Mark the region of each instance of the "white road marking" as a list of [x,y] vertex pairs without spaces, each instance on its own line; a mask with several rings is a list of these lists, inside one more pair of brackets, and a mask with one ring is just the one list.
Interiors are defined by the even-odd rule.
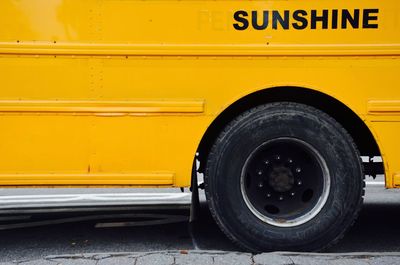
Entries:
[[[0,196],[0,209],[4,209],[12,207],[19,208],[19,207],[34,208],[46,206],[52,206],[59,207],[64,206],[95,205],[99,206],[100,205],[108,206],[113,205],[165,205],[169,204],[184,205],[189,205],[191,201],[191,193],[175,193],[169,192],[167,193],[108,193],[86,194],[63,194],[41,195],[36,195]],[[385,183],[381,177],[373,181],[366,181],[366,185],[375,187],[379,186],[384,187]]]
[[165,200],[165,201],[172,200],[178,200],[190,198],[191,193],[112,193],[108,194],[75,194],[47,195],[32,195],[10,196],[0,196],[0,204],[16,203],[55,202],[61,202],[84,201],[103,201],[107,202],[114,201],[133,201],[137,202]]
[[369,186],[385,186],[385,182],[381,181],[366,181],[366,185]]
[[160,207],[167,206],[186,207],[190,205],[191,201],[191,193],[110,193],[108,194],[102,193],[100,194],[77,194],[45,195],[33,195],[11,196],[0,196],[0,210],[3,212],[8,210],[17,211],[18,213],[18,209],[44,209],[50,207],[54,209],[81,207],[101,207],[110,206],[114,207],[121,206],[148,207]]
[[380,156],[368,157],[370,156],[361,156],[362,162],[366,163],[370,162],[379,163],[383,162],[382,157]]

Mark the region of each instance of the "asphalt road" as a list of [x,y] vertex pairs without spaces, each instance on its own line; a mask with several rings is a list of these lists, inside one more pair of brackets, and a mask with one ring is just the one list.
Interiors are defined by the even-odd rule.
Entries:
[[[50,214],[43,213],[26,216],[20,215],[20,222],[24,222],[24,218],[34,221],[44,222],[70,218],[71,223],[51,224],[41,226],[15,229],[0,231],[0,262],[16,260],[29,260],[41,258],[50,255],[82,253],[127,252],[169,250],[229,250],[238,251],[238,249],[225,238],[212,219],[204,201],[201,206],[201,217],[197,225],[191,226],[187,221],[189,213],[187,209],[162,211],[158,210],[135,212],[124,210],[110,212],[105,210],[87,213],[77,212]],[[386,190],[379,185],[367,186],[365,203],[359,218],[351,230],[341,242],[329,250],[329,252],[393,252],[400,251],[400,190]],[[77,217],[84,216],[89,216],[91,220],[79,221],[73,221]],[[5,220],[0,219],[4,223],[16,223],[17,221]],[[156,222],[156,224],[146,225],[149,221]],[[167,214],[171,218],[165,218]]]

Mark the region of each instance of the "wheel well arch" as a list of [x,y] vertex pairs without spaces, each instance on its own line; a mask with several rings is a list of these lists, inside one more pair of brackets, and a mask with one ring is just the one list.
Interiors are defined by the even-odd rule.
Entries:
[[[263,104],[282,101],[300,103],[314,107],[328,114],[341,124],[349,133],[355,142],[362,156],[381,156],[379,147],[373,135],[368,127],[355,112],[343,103],[331,96],[315,90],[301,87],[273,87],[252,93],[241,98],[232,104],[217,116],[205,132],[201,140],[197,150],[198,156],[197,158],[200,162],[199,172],[204,172],[208,154],[215,140],[226,125],[241,113],[253,107]],[[384,171],[383,166],[377,170],[379,174],[383,174]]]

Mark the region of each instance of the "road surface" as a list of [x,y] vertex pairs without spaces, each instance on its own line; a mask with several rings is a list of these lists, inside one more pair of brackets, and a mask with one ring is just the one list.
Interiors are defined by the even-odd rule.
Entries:
[[[188,250],[239,251],[220,231],[211,217],[206,204],[203,199],[201,206],[201,218],[193,227],[187,222],[189,213],[188,209],[184,207],[173,210],[169,209],[133,210],[126,206],[115,209],[111,207],[99,207],[93,211],[79,211],[79,208],[65,212],[12,214],[0,215],[0,262],[40,259],[49,255],[84,253],[139,252],[174,250]],[[340,243],[330,249],[329,253],[350,252],[400,252],[400,190],[385,190],[379,181],[367,186],[365,203],[358,220],[351,230]],[[74,190],[0,190],[1,196],[43,195],[43,193],[56,195],[61,193],[91,194],[129,193],[138,191],[131,189],[122,189],[114,190],[106,189],[84,190],[80,189]],[[168,193],[173,192],[180,195],[180,190],[167,190]],[[159,193],[158,190],[145,190],[146,193],[152,192]],[[22,224],[26,224],[17,229],[8,229]]]

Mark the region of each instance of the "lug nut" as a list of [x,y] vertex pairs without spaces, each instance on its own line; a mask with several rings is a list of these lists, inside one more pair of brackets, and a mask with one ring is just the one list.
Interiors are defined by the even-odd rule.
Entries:
[[284,199],[284,198],[281,194],[278,199],[280,200],[278,201],[283,201]]
[[264,161],[265,166],[266,165],[269,165],[271,163],[269,162],[271,161],[268,160]]
[[295,192],[291,192],[290,195],[290,196],[294,197],[292,196],[295,196]]
[[298,186],[301,186],[302,185],[302,181],[300,180],[298,180],[297,183]]
[[287,162],[290,164],[294,163],[293,162],[293,160],[289,158]]
[[261,171],[262,170],[258,171],[258,173],[256,174],[261,175],[264,173]]
[[275,158],[276,160],[280,160],[281,158],[281,156],[280,155],[276,155]]
[[295,172],[296,170],[296,173],[300,173],[301,172],[301,168],[297,167],[299,168],[296,168]]
[[263,188],[264,184],[263,186],[263,182],[260,182],[258,185],[259,188]]
[[271,194],[269,193],[268,192],[266,196],[268,197],[266,198],[271,198]]

